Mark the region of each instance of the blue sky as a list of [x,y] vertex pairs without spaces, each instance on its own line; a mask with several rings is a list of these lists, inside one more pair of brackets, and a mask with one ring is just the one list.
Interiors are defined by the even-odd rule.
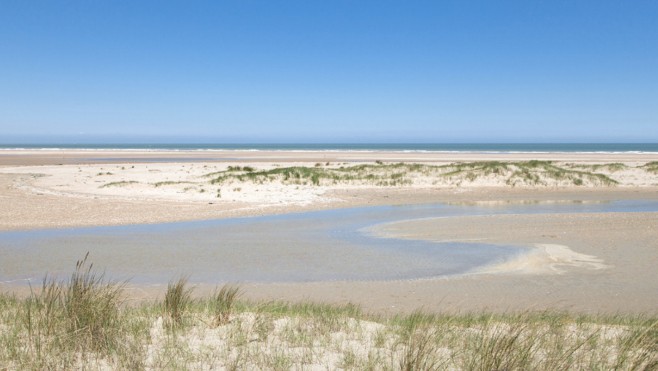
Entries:
[[649,1],[341,1],[252,1],[56,1],[0,0],[0,142],[37,141],[356,142],[658,142],[658,1]]

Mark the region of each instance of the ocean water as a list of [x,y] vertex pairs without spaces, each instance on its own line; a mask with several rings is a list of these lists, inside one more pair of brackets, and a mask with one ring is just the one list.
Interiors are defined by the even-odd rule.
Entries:
[[360,151],[435,152],[519,153],[558,153],[562,152],[575,153],[658,153],[658,143],[288,143],[259,143],[255,144],[243,143],[145,143],[73,144],[40,144],[0,144],[0,150],[17,149],[30,149],[53,150],[59,149],[120,150],[138,149],[143,150],[170,150],[179,151],[202,150],[287,151],[339,151],[343,150]]

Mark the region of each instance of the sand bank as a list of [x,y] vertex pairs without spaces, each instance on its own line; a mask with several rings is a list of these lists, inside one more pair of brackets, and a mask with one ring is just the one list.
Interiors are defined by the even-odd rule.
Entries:
[[574,253],[587,256],[584,262],[562,256],[539,269],[486,270],[455,278],[384,282],[349,282],[276,285],[251,285],[246,288],[251,297],[263,299],[309,300],[358,303],[372,310],[392,313],[423,308],[430,311],[451,311],[458,312],[483,310],[514,311],[553,309],[592,313],[656,313],[658,306],[658,282],[655,268],[658,263],[658,213],[611,213],[607,214],[563,214],[453,218],[412,221],[385,226],[381,232],[411,238],[438,240],[472,240],[528,246],[567,246]]
[[[6,230],[145,223],[270,214],[353,206],[442,202],[501,202],[570,200],[658,199],[657,175],[642,168],[645,163],[658,160],[656,154],[449,154],[382,152],[255,152],[233,151],[212,152],[46,151],[3,151],[0,155],[0,184],[2,204],[0,230]],[[655,312],[658,305],[655,267],[658,262],[658,216],[654,213],[595,214],[471,217],[405,222],[381,231],[388,234],[429,240],[480,239],[488,242],[534,246],[534,263],[526,259],[514,267],[495,267],[458,278],[384,282],[329,282],[302,284],[252,284],[245,287],[248,297],[255,299],[305,300],[359,303],[369,310],[384,312],[410,311],[421,307],[430,310],[466,311],[488,309],[499,311],[553,308],[587,312]],[[506,186],[491,177],[468,184],[428,184],[415,177],[411,183],[393,187],[362,184],[316,186],[274,182],[261,189],[259,184],[232,184],[217,197],[216,189],[200,192],[202,175],[234,166],[250,166],[266,169],[289,166],[332,167],[375,162],[419,162],[436,165],[459,161],[524,161],[533,159],[558,161],[561,166],[584,165],[587,172],[595,169],[620,182],[615,186],[591,185]],[[131,291],[135,299],[159,295],[163,287],[133,287]],[[622,162],[622,169],[590,167]],[[131,181],[127,187],[113,187],[106,184]],[[198,287],[199,294],[212,288]]]
[[[515,154],[369,152],[219,151],[76,151],[70,150],[36,151],[0,151],[0,195],[3,201],[3,211],[0,215],[0,230],[147,223],[257,215],[369,205],[437,202],[530,199],[587,199],[658,198],[658,173],[646,170],[645,164],[658,159],[658,154],[605,154],[593,153]],[[536,178],[522,178],[524,169],[508,169],[506,174],[477,172],[467,169],[455,175],[445,176],[449,171],[435,168],[462,161],[525,161],[550,157],[567,173],[562,179],[551,179],[549,174],[539,172]],[[316,185],[311,183],[312,178],[291,181],[277,175],[251,179],[240,179],[246,172],[225,173],[229,167],[240,168],[249,167],[265,173],[296,166],[327,172],[331,176],[362,178],[353,181],[320,179]],[[385,164],[383,170],[370,168],[371,174],[345,172],[334,174],[338,169],[375,165],[375,160]],[[410,161],[423,164],[424,168],[415,172],[407,168],[384,168],[390,164]],[[581,174],[596,174],[615,181],[613,185],[602,183],[599,178]],[[230,179],[214,183],[221,176]],[[529,179],[538,184],[525,184]]]

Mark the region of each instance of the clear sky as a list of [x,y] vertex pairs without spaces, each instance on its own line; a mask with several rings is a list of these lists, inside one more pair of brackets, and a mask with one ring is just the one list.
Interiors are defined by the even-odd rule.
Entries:
[[220,1],[0,0],[0,143],[20,140],[117,141],[125,140],[227,142],[658,142],[658,0],[578,1],[568,0],[473,1],[253,0]]

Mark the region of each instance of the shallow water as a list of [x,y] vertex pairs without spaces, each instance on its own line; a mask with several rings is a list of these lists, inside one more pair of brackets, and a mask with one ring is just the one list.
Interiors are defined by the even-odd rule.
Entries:
[[70,273],[78,259],[90,251],[90,260],[114,279],[128,279],[135,284],[161,284],[185,274],[195,283],[248,282],[292,282],[350,280],[384,280],[413,279],[462,274],[482,266],[507,260],[524,251],[525,247],[474,243],[438,243],[373,237],[362,231],[366,228],[381,223],[431,217],[448,217],[462,215],[477,215],[535,213],[632,212],[658,211],[658,201],[631,200],[608,202],[552,202],[445,204],[385,206],[331,210],[271,216],[157,224],[12,232],[0,233],[0,282],[16,284],[38,284],[45,273],[62,276]]

